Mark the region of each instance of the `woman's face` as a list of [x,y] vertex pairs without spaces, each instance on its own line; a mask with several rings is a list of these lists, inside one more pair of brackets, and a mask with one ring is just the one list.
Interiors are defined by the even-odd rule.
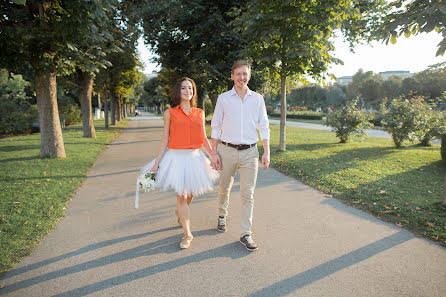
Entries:
[[193,88],[192,83],[186,80],[183,80],[181,84],[181,100],[191,100],[194,94],[193,93]]

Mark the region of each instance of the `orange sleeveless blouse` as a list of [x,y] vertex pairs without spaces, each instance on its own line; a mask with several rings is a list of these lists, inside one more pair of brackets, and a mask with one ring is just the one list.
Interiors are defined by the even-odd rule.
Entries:
[[203,113],[202,109],[198,108],[192,107],[188,115],[181,109],[179,105],[169,109],[170,118],[170,122],[169,139],[168,148],[173,149],[196,149],[200,148],[203,144]]

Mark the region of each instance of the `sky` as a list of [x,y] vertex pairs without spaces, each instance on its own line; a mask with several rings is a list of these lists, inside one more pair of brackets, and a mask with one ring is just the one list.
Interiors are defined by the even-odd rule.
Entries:
[[[352,76],[361,68],[365,71],[372,71],[375,73],[386,71],[401,70],[409,71],[413,73],[421,71],[425,69],[430,65],[446,61],[446,54],[442,56],[436,57],[437,45],[442,39],[441,33],[433,32],[427,34],[424,33],[407,38],[403,36],[397,39],[397,43],[385,45],[379,42],[375,42],[365,45],[359,45],[354,48],[354,53],[350,52],[348,47],[348,43],[344,42],[341,38],[335,39],[334,44],[335,47],[334,56],[344,62],[344,65],[333,65],[331,68],[331,73],[338,77],[347,76]],[[140,38],[138,48],[141,59],[145,65],[143,73],[150,74],[153,70],[159,71],[160,67],[155,64],[149,62],[150,58],[154,56]]]

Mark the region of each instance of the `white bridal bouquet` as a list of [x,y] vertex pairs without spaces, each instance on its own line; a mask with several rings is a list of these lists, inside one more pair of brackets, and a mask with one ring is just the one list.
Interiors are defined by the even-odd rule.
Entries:
[[135,208],[139,208],[139,191],[141,190],[145,192],[149,192],[155,190],[156,186],[155,179],[155,173],[151,172],[147,172],[143,174],[142,174],[137,178],[136,189]]
[[139,181],[139,185],[141,190],[145,192],[149,192],[154,190],[155,188],[155,173],[151,172],[150,172],[143,174]]

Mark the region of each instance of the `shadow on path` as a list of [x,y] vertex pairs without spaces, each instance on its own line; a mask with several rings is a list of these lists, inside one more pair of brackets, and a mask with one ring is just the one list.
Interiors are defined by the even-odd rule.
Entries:
[[[0,290],[0,295],[2,295],[58,278],[119,262],[160,253],[175,253],[180,252],[178,244],[182,235],[177,234],[169,237],[109,255],[40,275],[8,285],[4,288]],[[133,272],[81,288],[65,293],[59,296],[81,296],[136,279],[171,269],[194,262],[198,262],[207,259],[218,257],[227,257],[238,258],[247,255],[245,250],[240,248],[239,244],[234,243],[188,257],[175,260],[160,264]],[[128,240],[140,238],[164,231],[178,229],[172,227],[150,232],[121,238],[87,246],[76,251],[69,253],[44,261],[26,266],[20,269],[14,270],[7,274],[4,279],[10,278],[11,276],[26,272],[64,259],[86,253],[93,250],[101,248]],[[212,229],[193,232],[195,237],[214,235],[219,231]],[[232,249],[227,248],[232,245]]]
[[256,297],[285,296],[299,289],[316,282],[328,276],[358,263],[405,242],[413,238],[413,235],[406,231],[401,231],[382,239],[344,255],[286,279],[252,293],[247,297]]

